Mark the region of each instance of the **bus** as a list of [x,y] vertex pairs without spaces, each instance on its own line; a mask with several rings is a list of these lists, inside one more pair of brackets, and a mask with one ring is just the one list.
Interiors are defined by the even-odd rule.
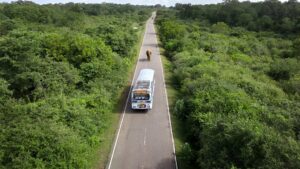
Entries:
[[153,105],[153,100],[155,84],[154,75],[154,70],[150,69],[142,69],[139,74],[135,84],[132,90],[131,97],[131,105],[132,109],[141,109],[147,110],[152,109]]

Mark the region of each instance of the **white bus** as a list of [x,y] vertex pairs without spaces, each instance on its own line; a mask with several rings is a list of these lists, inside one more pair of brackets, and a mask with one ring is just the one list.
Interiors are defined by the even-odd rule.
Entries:
[[132,90],[131,97],[132,110],[133,109],[152,109],[153,105],[153,100],[155,83],[154,76],[154,70],[150,69],[142,69],[139,74],[135,84]]

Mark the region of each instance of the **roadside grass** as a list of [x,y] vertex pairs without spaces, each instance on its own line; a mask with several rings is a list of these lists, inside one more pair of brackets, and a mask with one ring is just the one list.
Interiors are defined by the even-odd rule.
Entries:
[[[178,168],[181,169],[196,169],[196,167],[191,165],[189,162],[182,157],[183,151],[183,147],[185,143],[185,137],[186,129],[183,121],[177,118],[175,114],[173,113],[174,107],[177,97],[179,93],[174,86],[172,82],[173,70],[172,63],[167,57],[163,55],[164,51],[164,50],[161,46],[158,35],[157,33],[158,42],[160,47],[160,55],[162,60],[164,72],[165,81],[166,85],[168,98],[170,114],[171,116],[172,128],[175,146],[176,155]],[[156,26],[155,29],[157,30]]]
[[181,159],[182,148],[185,142],[184,141],[185,136],[184,134],[185,132],[184,123],[173,114],[174,105],[176,101],[177,95],[178,93],[172,84],[172,65],[171,61],[161,54],[162,62],[163,62],[165,81],[167,90],[169,106],[170,113],[171,117],[173,134],[175,145],[176,155],[178,167],[180,169],[193,169],[182,157]]
[[102,140],[98,147],[98,151],[95,157],[95,159],[93,159],[94,163],[94,169],[105,169],[107,164],[109,161],[110,155],[118,127],[119,127],[119,123],[127,98],[130,89],[131,83],[131,81],[134,75],[135,65],[137,62],[139,56],[141,44],[142,44],[143,39],[145,31],[145,22],[138,33],[139,38],[138,42],[133,49],[133,57],[134,59],[130,62],[128,74],[127,72],[127,77],[126,83],[119,93],[120,93],[117,100],[113,110],[112,113],[108,113],[107,118],[107,127],[101,135]]

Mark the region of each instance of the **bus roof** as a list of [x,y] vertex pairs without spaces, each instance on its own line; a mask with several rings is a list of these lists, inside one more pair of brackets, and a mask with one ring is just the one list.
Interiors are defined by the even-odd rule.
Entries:
[[153,81],[154,75],[154,70],[150,69],[142,69],[139,74],[137,80],[133,89],[134,90],[146,89],[146,90],[150,89],[150,85]]
[[154,78],[154,70],[150,69],[142,69],[139,74],[139,77],[138,75],[137,81],[148,81],[152,82]]
[[135,86],[134,89],[149,89],[150,87],[150,81],[148,80],[146,81],[138,81]]

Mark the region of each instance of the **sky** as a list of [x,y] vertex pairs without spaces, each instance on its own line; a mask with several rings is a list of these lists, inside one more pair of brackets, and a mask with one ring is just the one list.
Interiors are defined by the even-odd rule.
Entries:
[[[167,6],[173,6],[177,3],[182,3],[201,4],[214,4],[222,2],[222,0],[31,0],[31,1],[39,4],[58,3],[66,3],[70,2],[79,3],[103,3],[101,2],[111,3],[124,4],[128,3],[136,5],[152,5],[159,4]],[[11,2],[11,0],[0,0],[0,2]],[[262,1],[264,0],[251,0],[249,1],[254,2]],[[284,0],[280,0],[281,2],[286,1]],[[239,1],[243,1],[245,0],[241,0]]]

